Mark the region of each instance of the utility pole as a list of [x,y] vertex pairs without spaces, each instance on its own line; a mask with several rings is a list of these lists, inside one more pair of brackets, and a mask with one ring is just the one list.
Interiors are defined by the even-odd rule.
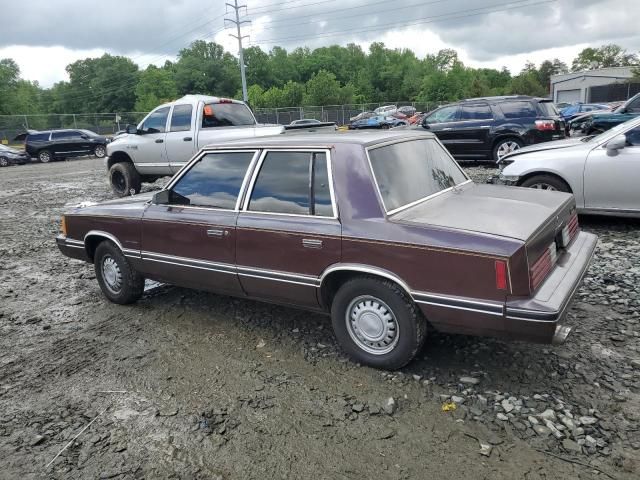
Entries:
[[246,82],[244,58],[243,52],[242,39],[248,36],[241,36],[241,24],[250,23],[252,22],[245,20],[241,22],[239,13],[240,9],[245,8],[246,10],[246,5],[238,5],[238,0],[233,0],[235,4],[227,3],[225,4],[235,11],[235,20],[226,18],[224,20],[236,25],[237,31],[237,35],[229,34],[238,40],[239,48],[239,57],[241,77],[242,84],[243,98],[244,102],[248,101],[247,87]]

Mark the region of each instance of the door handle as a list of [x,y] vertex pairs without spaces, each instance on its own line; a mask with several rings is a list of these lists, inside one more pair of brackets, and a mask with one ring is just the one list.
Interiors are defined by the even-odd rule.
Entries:
[[192,141],[192,137],[185,137],[184,136],[183,141],[189,142],[187,141]]
[[221,238],[228,235],[229,234],[228,230],[220,229],[208,229],[207,232],[207,236]]
[[442,131],[449,131],[454,129],[452,127],[448,127],[446,128],[442,128]]
[[482,125],[484,126],[480,126],[480,128],[485,129],[489,129],[492,127],[488,125]]
[[156,138],[155,143],[162,143],[165,141],[162,139],[157,139]]
[[303,247],[308,248],[321,249],[323,245],[323,244],[322,240],[314,239],[303,239],[302,242]]

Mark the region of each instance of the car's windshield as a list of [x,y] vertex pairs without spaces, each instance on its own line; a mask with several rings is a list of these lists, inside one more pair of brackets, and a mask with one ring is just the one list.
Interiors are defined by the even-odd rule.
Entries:
[[386,210],[389,213],[434,194],[467,181],[468,178],[459,166],[448,154],[441,145],[433,139],[420,139],[401,142],[371,149],[369,153],[371,166]]
[[628,122],[617,125],[606,131],[598,135],[594,135],[587,137],[582,141],[586,142],[590,142],[599,143],[618,134],[619,132],[628,128],[630,123],[637,123],[637,118]]

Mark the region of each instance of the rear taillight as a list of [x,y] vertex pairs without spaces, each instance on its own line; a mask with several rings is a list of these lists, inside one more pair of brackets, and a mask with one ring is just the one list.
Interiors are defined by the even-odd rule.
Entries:
[[505,261],[497,260],[495,262],[496,284],[496,288],[500,290],[507,290],[507,266]]
[[535,123],[536,129],[540,131],[546,131],[555,130],[556,128],[555,121],[551,120],[536,120]]
[[530,268],[530,280],[531,290],[534,291],[544,280],[556,264],[557,258],[557,249],[556,244],[554,241],[536,261]]
[[222,104],[233,103],[233,100],[225,98],[220,98],[218,102],[218,103]]
[[560,239],[561,247],[564,248],[568,247],[568,246],[575,237],[579,231],[578,217],[576,213],[573,213],[566,225],[563,228],[561,232]]

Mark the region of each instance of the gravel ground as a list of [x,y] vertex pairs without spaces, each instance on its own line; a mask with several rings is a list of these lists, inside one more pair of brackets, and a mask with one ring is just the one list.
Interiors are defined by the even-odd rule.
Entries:
[[[104,301],[91,266],[62,257],[53,241],[64,204],[110,198],[101,160],[83,159],[0,169],[0,387],[0,478],[179,478],[200,479],[301,478],[388,479],[431,478],[543,479],[638,478],[640,471],[640,222],[580,217],[583,228],[600,236],[595,260],[568,316],[575,329],[565,345],[556,347],[432,333],[418,359],[400,372],[386,373],[356,365],[344,357],[335,342],[326,317],[295,310],[166,286],[151,285],[139,303],[124,308]],[[494,172],[489,167],[467,167],[478,182]]]

